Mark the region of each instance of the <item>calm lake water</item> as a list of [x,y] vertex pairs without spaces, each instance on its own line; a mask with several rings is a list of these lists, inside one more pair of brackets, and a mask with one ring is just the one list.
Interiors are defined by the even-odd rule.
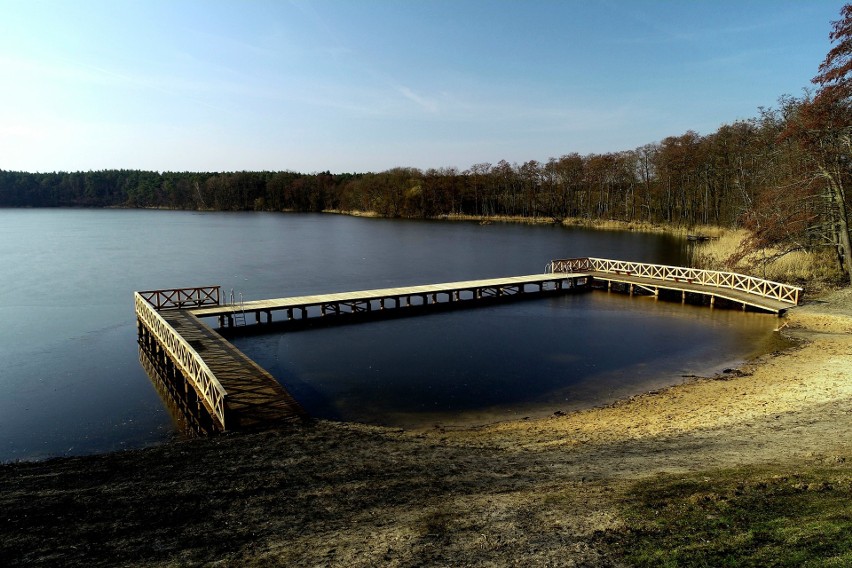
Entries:
[[[685,264],[688,245],[668,236],[589,231],[548,226],[401,221],[323,215],[112,210],[0,210],[0,461],[80,454],[151,445],[180,435],[138,359],[132,294],[134,290],[218,284],[252,299],[539,273],[551,258],[593,256],[672,264]],[[682,375],[710,372],[775,347],[774,316],[715,310],[597,292],[418,317],[239,339],[234,342],[274,374],[314,416],[405,426],[473,422],[543,414],[597,404],[683,380]]]

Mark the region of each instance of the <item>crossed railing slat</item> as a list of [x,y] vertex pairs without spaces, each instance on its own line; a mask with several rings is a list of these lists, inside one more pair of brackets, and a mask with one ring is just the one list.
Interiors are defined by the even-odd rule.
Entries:
[[145,326],[158,340],[160,344],[168,353],[184,374],[193,384],[224,429],[226,425],[226,414],[227,392],[201,357],[189,344],[157,311],[152,303],[145,298],[144,293],[134,292],[136,315]]
[[736,290],[759,296],[797,305],[801,298],[802,288],[736,273],[707,270],[673,266],[586,257],[578,258],[554,260],[547,265],[546,272],[559,273],[594,271],[606,273],[621,274],[666,281],[683,281],[708,286]]
[[189,306],[194,307],[200,307],[206,305],[220,305],[220,286],[208,286],[206,287],[201,287],[144,291],[137,292],[157,310],[182,309]]

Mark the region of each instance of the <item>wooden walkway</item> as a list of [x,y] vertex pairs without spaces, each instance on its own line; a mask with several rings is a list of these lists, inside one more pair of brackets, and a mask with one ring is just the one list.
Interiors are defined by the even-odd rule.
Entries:
[[[216,317],[221,328],[233,329],[244,326],[262,329],[258,324],[273,324],[277,315],[279,323],[325,321],[337,322],[354,321],[353,315],[374,316],[405,315],[431,309],[461,307],[589,289],[596,283],[605,283],[608,289],[615,284],[632,293],[648,293],[658,296],[661,289],[680,292],[684,302],[688,294],[704,296],[713,306],[717,298],[778,314],[799,303],[801,288],[739,274],[596,258],[577,258],[550,261],[545,274],[251,301],[221,305],[219,286],[138,292],[134,293],[140,341],[151,361],[141,359],[146,367],[165,369],[166,374],[197,393],[196,400],[210,415],[214,429],[249,429],[305,420],[306,413],[275,378],[201,321],[201,317]],[[191,402],[181,401],[182,407],[191,406]]]
[[717,289],[708,290],[707,286],[688,282],[664,281],[634,276],[618,275],[600,272],[590,272],[595,281],[606,282],[609,288],[611,283],[625,284],[629,293],[641,293],[640,289],[650,294],[657,296],[661,289],[683,293],[682,300],[686,300],[686,294],[695,294],[707,297],[711,305],[715,305],[715,298],[721,298],[743,306],[749,306],[761,310],[779,314],[792,307],[789,303],[769,298],[757,297],[749,293],[735,290]]
[[614,260],[585,257],[550,261],[547,271],[555,273],[585,270],[596,281],[606,282],[609,289],[613,283],[623,284],[630,293],[641,291],[657,296],[660,289],[680,292],[684,302],[688,293],[708,298],[712,307],[717,297],[741,305],[745,311],[747,306],[779,315],[801,302],[802,288],[735,273]]
[[270,299],[215,306],[205,306],[189,309],[196,317],[217,317],[221,328],[250,324],[273,323],[275,312],[282,314],[281,322],[303,321],[350,314],[380,314],[384,311],[403,311],[407,309],[478,304],[484,301],[506,299],[564,292],[575,289],[587,288],[590,283],[589,274],[575,273],[544,274],[381,289]]
[[163,317],[198,352],[224,388],[227,394],[227,428],[243,430],[287,422],[298,422],[306,418],[306,414],[301,407],[270,373],[261,367],[238,349],[186,310],[162,312]]
[[[302,421],[308,417],[301,407],[275,378],[220,335],[186,310],[162,306],[159,312],[140,293],[136,293],[136,310],[140,343],[144,348],[152,365],[167,370],[164,374],[184,388],[193,390],[204,409],[213,420],[213,430],[247,430],[268,427],[272,425]],[[187,406],[182,401],[175,401],[180,406]]]

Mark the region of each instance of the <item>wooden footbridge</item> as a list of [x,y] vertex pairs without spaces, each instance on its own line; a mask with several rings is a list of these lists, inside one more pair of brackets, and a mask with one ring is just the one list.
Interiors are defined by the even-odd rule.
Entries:
[[631,294],[646,293],[659,297],[660,290],[679,292],[683,303],[689,294],[707,301],[710,306],[715,306],[717,298],[741,306],[743,310],[751,308],[780,315],[789,308],[799,304],[802,293],[802,288],[736,273],[616,260],[586,257],[551,261],[544,270],[549,273],[582,272],[592,278],[593,282],[605,283],[608,290],[615,284],[619,285]]
[[778,314],[799,303],[803,289],[738,274],[595,258],[579,258],[550,261],[544,274],[253,301],[221,303],[220,286],[134,292],[141,360],[150,374],[156,371],[158,390],[180,400],[170,402],[170,409],[199,411],[206,418],[193,421],[201,432],[261,428],[283,423],[304,421],[307,417],[303,409],[272,376],[207,325],[200,318],[217,318],[221,330],[268,329],[295,324],[337,323],[421,313],[437,309],[453,309],[603,287],[658,296],[661,290],[680,292],[683,302],[689,295],[707,299],[712,307],[717,297],[740,305]]

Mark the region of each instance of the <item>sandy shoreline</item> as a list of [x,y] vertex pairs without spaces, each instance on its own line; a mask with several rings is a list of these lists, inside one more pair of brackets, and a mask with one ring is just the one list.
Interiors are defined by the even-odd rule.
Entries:
[[0,466],[0,555],[10,565],[185,565],[189,564],[335,566],[494,565],[621,565],[593,536],[620,524],[620,499],[634,482],[667,472],[711,471],[715,468],[760,464],[847,463],[852,455],[852,290],[844,290],[791,311],[782,331],[796,340],[796,347],[759,358],[735,372],[642,395],[602,408],[474,428],[413,431],[321,422],[305,428],[176,443],[139,451]]

